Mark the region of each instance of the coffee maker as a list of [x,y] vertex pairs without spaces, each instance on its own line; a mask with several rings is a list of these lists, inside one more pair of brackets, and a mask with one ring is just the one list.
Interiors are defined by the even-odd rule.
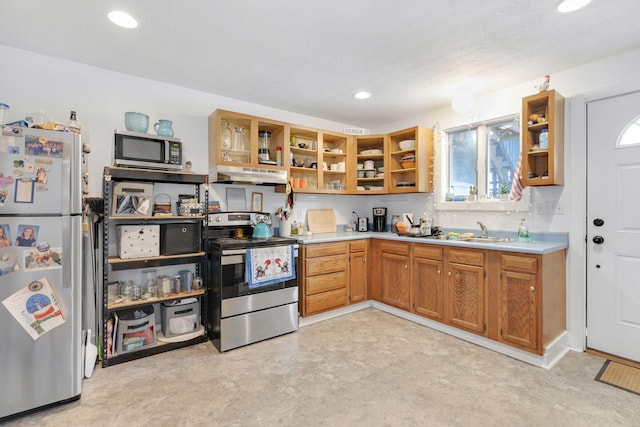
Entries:
[[373,232],[386,232],[386,222],[387,208],[379,207],[375,207],[377,208],[373,208]]

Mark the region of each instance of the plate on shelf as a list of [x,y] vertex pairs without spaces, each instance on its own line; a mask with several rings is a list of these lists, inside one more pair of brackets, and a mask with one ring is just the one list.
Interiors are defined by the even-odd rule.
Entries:
[[374,155],[383,154],[383,150],[379,149],[367,149],[369,150],[364,150],[359,153],[362,155]]

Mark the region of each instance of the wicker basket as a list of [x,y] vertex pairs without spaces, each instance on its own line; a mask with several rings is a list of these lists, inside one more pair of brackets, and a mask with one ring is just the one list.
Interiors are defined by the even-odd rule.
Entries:
[[154,202],[154,210],[153,208],[154,215],[171,215],[171,198],[168,194],[164,193],[160,193],[154,196]]

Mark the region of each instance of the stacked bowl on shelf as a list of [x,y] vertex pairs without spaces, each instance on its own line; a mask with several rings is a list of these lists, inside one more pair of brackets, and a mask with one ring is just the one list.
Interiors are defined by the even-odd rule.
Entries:
[[401,158],[400,162],[403,169],[415,168],[415,152],[413,152],[405,155]]

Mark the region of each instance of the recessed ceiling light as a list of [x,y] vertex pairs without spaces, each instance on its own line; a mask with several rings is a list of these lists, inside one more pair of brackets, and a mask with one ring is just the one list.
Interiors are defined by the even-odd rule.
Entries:
[[130,29],[132,28],[136,28],[138,25],[137,21],[129,14],[125,12],[121,11],[113,11],[108,14],[108,17],[112,22],[121,27]]
[[567,13],[575,11],[584,7],[592,1],[590,0],[563,0],[557,7],[558,12]]
[[371,97],[371,93],[364,91],[360,91],[355,94],[354,97],[358,99],[366,99],[370,97]]

